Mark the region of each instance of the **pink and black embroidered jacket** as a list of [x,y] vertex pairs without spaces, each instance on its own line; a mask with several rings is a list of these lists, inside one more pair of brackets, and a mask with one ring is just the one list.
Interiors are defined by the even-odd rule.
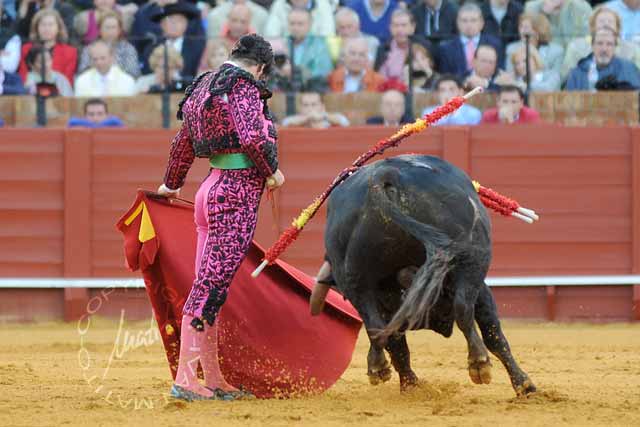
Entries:
[[262,176],[266,178],[273,174],[278,169],[277,148],[277,134],[266,101],[272,95],[262,82],[256,81],[250,73],[230,63],[224,63],[217,72],[206,72],[199,76],[186,91],[178,111],[178,118],[183,120],[182,126],[172,143],[164,183],[170,189],[177,189],[183,186],[187,173],[196,157],[210,157],[214,154],[243,152],[248,155]]

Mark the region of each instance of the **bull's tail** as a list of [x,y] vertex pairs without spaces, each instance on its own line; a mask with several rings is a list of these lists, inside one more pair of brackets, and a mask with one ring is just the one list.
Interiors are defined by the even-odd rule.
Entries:
[[397,205],[387,197],[384,190],[378,187],[378,198],[383,214],[387,216],[397,225],[424,245],[427,259],[417,272],[409,288],[406,292],[404,301],[384,330],[380,331],[377,338],[384,339],[404,328],[411,329],[416,326],[428,327],[429,315],[430,311],[440,296],[445,278],[452,267],[452,262],[455,256],[455,243],[443,232],[438,228],[419,222],[401,211]]

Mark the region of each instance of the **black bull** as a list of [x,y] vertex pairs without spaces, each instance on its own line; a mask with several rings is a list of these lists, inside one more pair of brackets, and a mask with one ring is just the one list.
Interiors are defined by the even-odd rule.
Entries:
[[[368,374],[372,385],[390,379],[391,371],[384,353],[385,348],[389,353],[392,365],[399,374],[401,389],[416,384],[417,378],[410,365],[410,355],[404,331],[408,329],[431,329],[447,338],[452,334],[454,321],[465,336],[468,346],[468,367],[471,380],[476,384],[489,383],[491,379],[491,366],[487,349],[502,362],[518,395],[534,392],[536,388],[514,359],[500,325],[494,300],[485,280],[491,259],[491,226],[489,218],[468,176],[459,169],[441,159],[429,156],[405,155],[379,161],[362,168],[334,190],[328,204],[328,215],[325,233],[326,259],[331,264],[332,276],[328,279],[353,305],[362,317],[371,343],[368,358]],[[481,340],[475,326],[476,321],[482,336]]]

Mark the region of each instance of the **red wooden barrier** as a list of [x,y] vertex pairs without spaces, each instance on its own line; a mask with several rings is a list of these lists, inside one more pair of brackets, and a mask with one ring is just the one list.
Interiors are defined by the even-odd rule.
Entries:
[[[435,128],[413,137],[387,155],[411,152],[439,155],[464,169],[475,179],[536,209],[543,218],[533,226],[493,215],[494,256],[491,275],[640,274],[640,129],[625,127],[592,128],[483,126],[472,128]],[[114,231],[113,223],[131,202],[136,188],[155,189],[162,179],[169,146],[175,131],[151,130],[62,130],[0,129],[0,184],[4,203],[0,209],[0,277],[131,277],[124,267],[121,237]],[[353,161],[361,152],[393,131],[389,128],[365,127],[327,130],[280,129],[281,166],[288,180],[278,197],[279,229],[284,229],[295,215],[312,200],[343,167]],[[640,319],[640,285],[621,287],[571,288],[493,289],[503,314],[515,317]],[[323,258],[324,210],[309,224],[298,241],[286,253],[284,259],[313,275]],[[61,298],[67,319],[84,312],[90,293],[84,290],[66,290]],[[267,247],[277,236],[267,201],[263,203],[256,239]],[[182,197],[192,199],[196,188],[206,174],[207,161],[198,161],[190,174]],[[576,310],[576,292],[589,303]],[[0,304],[0,317],[12,309],[10,303]]]

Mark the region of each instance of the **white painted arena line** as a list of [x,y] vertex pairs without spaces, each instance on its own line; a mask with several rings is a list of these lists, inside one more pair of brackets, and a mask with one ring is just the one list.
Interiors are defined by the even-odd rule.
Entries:
[[[640,275],[595,275],[591,276],[533,276],[511,277],[489,277],[486,281],[490,287],[521,287],[544,286],[578,286],[601,285],[633,285],[640,284]],[[144,281],[140,279],[106,278],[80,278],[76,279],[54,278],[0,278],[0,288],[26,289],[35,288],[39,289],[58,288],[144,288]]]

